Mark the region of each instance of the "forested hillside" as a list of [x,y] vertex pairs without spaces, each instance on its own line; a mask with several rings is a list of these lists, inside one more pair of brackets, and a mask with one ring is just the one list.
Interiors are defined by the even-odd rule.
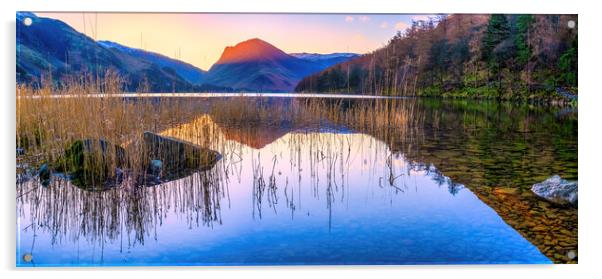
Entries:
[[[577,84],[577,15],[474,15],[460,14],[432,18],[427,21],[416,21],[404,32],[399,32],[382,48],[353,60],[335,65],[321,72],[305,78],[296,87],[297,92],[329,92],[407,96],[451,96],[488,97],[511,99],[543,98],[554,96],[557,88],[567,88],[575,92]],[[568,25],[571,20],[576,24],[572,29]]]

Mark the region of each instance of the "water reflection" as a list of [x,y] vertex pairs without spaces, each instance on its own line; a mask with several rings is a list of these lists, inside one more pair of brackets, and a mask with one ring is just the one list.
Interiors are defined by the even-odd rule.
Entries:
[[[178,125],[162,133],[219,151],[224,156],[213,169],[152,187],[129,187],[126,181],[121,187],[101,192],[86,192],[59,178],[48,188],[40,187],[34,180],[18,186],[19,239],[17,253],[18,265],[98,265],[293,264],[298,263],[319,264],[504,263],[542,263],[550,261],[537,249],[548,246],[537,244],[537,236],[521,231],[533,231],[530,222],[538,223],[537,215],[521,224],[513,222],[516,218],[500,209],[508,206],[524,210],[532,197],[513,197],[513,201],[494,193],[498,185],[525,185],[536,178],[526,176],[551,167],[566,175],[577,174],[569,165],[573,160],[571,153],[573,128],[560,125],[552,132],[565,131],[547,138],[539,134],[553,127],[540,119],[549,115],[526,109],[520,117],[504,118],[505,113],[463,107],[460,114],[454,106],[425,109],[434,104],[420,104],[425,121],[413,131],[337,127],[335,120],[321,119],[317,122],[271,125],[231,126],[223,122],[214,122],[214,116],[206,113],[190,123]],[[531,161],[539,149],[548,150],[558,161]],[[576,211],[574,221],[564,221],[552,227],[576,229]],[[33,263],[21,262],[21,254],[33,254]],[[523,164],[504,164],[505,160],[519,158]],[[519,135],[507,132],[513,129],[521,131]],[[492,164],[502,164],[502,171]]]

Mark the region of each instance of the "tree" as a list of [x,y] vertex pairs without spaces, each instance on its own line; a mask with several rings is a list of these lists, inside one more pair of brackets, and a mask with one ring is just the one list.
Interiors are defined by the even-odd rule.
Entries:
[[562,54],[559,58],[558,64],[560,72],[560,84],[567,86],[577,86],[577,38],[575,38],[572,43],[572,46]]
[[496,75],[498,79],[498,87],[501,87],[501,67],[500,50],[496,54],[494,51],[497,46],[509,38],[510,32],[508,21],[505,15],[501,14],[493,14],[490,18],[488,24],[482,44],[482,50],[483,60],[486,61],[488,70],[488,76],[492,75]]
[[449,45],[446,39],[442,39],[433,43],[430,52],[430,56],[429,67],[433,72],[431,76],[436,74],[438,76],[439,82],[441,85],[443,84],[444,74],[447,71],[450,60],[449,59]]
[[522,66],[526,64],[531,56],[531,46],[529,45],[530,29],[531,25],[534,21],[534,17],[531,15],[519,15],[517,19],[516,25],[515,46],[516,44],[517,55],[516,59],[518,64]]
[[464,75],[464,65],[470,58],[469,42],[466,38],[462,38],[456,43],[451,47],[450,62],[450,69],[453,79],[454,84],[458,84],[462,82],[462,78]]

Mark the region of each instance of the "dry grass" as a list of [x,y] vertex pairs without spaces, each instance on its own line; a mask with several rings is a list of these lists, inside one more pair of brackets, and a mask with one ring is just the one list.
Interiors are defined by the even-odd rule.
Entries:
[[[273,105],[278,99],[238,97],[198,100],[187,98],[159,98],[143,97],[125,98],[120,96],[123,80],[112,72],[107,72],[104,83],[97,84],[87,80],[74,80],[60,87],[44,86],[38,89],[21,85],[17,89],[17,146],[26,149],[26,159],[34,166],[44,162],[58,162],[65,156],[64,150],[77,139],[103,139],[127,149],[130,154],[127,158],[126,167],[136,173],[143,173],[148,166],[144,159],[147,151],[143,149],[142,136],[144,131],[159,132],[191,122],[206,113],[221,127],[236,129],[285,126],[307,129],[317,129],[343,127],[372,135],[386,142],[406,138],[405,134],[412,131],[410,123],[420,119],[413,112],[413,103],[401,100],[367,100],[352,102],[347,100],[305,99],[285,100],[283,104]],[[194,134],[186,137],[197,139],[194,143],[219,149],[219,139],[213,136],[205,125],[186,132]],[[116,168],[116,156],[111,153],[104,167]]]
[[[220,152],[225,157],[212,170],[196,173],[188,177],[156,187],[136,187],[131,179],[124,179],[122,186],[101,192],[92,192],[72,187],[63,187],[69,182],[54,178],[49,191],[39,187],[39,183],[32,181],[17,188],[18,203],[29,205],[29,209],[19,214],[31,214],[30,220],[43,224],[53,233],[57,242],[68,236],[72,238],[85,237],[93,242],[133,235],[132,243],[143,243],[145,238],[152,235],[156,226],[161,223],[168,209],[184,215],[191,226],[202,224],[210,226],[220,222],[220,203],[227,194],[228,177],[236,173],[236,164],[241,163],[236,151],[241,149],[241,142],[256,140],[257,132],[285,127],[285,131],[317,131],[343,128],[368,134],[386,143],[408,138],[420,117],[413,113],[414,102],[405,100],[367,100],[359,101],[300,98],[294,99],[234,97],[213,99],[121,97],[120,77],[108,73],[105,84],[75,81],[59,88],[47,86],[38,89],[20,85],[17,90],[17,145],[27,150],[23,159],[35,166],[45,162],[53,162],[64,156],[64,149],[78,139],[104,139],[126,148],[129,154],[126,166],[133,174],[144,173],[147,167],[141,159],[147,151],[143,148],[142,135],[144,131],[151,131],[182,139]],[[312,158],[312,179],[320,168],[327,171],[329,193],[337,189],[335,174],[344,167],[334,142],[324,143],[324,139],[316,134],[309,137],[295,137],[288,143],[292,153],[301,151],[300,145],[308,144],[314,146]],[[264,169],[255,162],[241,162],[252,165],[257,215],[261,214],[261,201],[267,198],[268,204],[277,202],[274,166],[285,162],[275,161]],[[225,131],[238,133],[236,140],[231,140]],[[116,167],[113,159],[105,163],[110,167]],[[332,154],[325,154],[318,150],[330,150]],[[295,158],[301,158],[303,154],[297,154]],[[303,139],[311,142],[299,142]]]
[[[76,140],[89,139],[103,139],[137,153],[144,152],[140,144],[144,131],[161,131],[176,124],[189,121],[196,116],[195,108],[180,100],[172,99],[158,100],[154,98],[120,98],[122,79],[108,71],[104,84],[80,81],[73,81],[61,87],[45,86],[38,89],[26,86],[17,86],[17,117],[16,136],[17,146],[26,149],[26,159],[34,166],[44,162],[57,162],[65,155],[64,150]],[[136,170],[143,168],[142,156],[128,156],[126,165],[131,169]],[[114,154],[110,154],[110,159],[105,164],[114,169],[116,162]],[[102,94],[101,98],[96,94]]]

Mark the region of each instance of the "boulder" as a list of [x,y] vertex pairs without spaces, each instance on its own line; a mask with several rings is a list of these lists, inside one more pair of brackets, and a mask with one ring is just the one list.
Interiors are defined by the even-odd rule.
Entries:
[[38,172],[38,176],[41,184],[45,187],[49,185],[51,176],[51,172],[48,166],[48,164],[42,164],[39,169]]
[[64,172],[70,175],[72,183],[80,188],[92,190],[101,189],[111,182],[116,180],[117,175],[116,168],[122,168],[126,161],[126,155],[125,150],[121,147],[103,139],[85,139],[74,141],[65,151],[64,155],[61,159],[54,163],[54,169],[60,172]]
[[568,205],[577,206],[578,202],[578,185],[577,181],[569,181],[562,179],[559,175],[555,175],[551,177],[540,183],[537,183],[532,186],[531,191],[536,194],[536,195],[553,203],[561,205]]
[[191,143],[180,140],[175,138],[164,136],[150,132],[145,132],[143,136],[145,149],[143,160],[148,167],[148,171],[152,173],[160,169],[161,173],[167,176],[185,171],[196,170],[204,171],[212,168],[222,156],[219,153],[211,149],[200,147]]
[[151,174],[159,176],[161,174],[163,166],[162,165],[162,161],[160,160],[158,160],[154,159],[156,160],[151,160],[149,168],[149,171]]

